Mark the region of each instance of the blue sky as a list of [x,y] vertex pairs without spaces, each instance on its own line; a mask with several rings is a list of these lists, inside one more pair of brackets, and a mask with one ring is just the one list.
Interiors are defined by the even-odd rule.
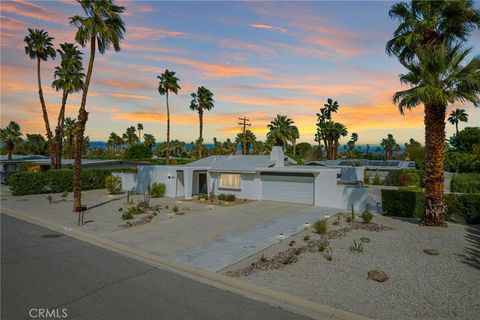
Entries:
[[[314,142],[316,113],[329,97],[339,101],[340,109],[333,119],[345,123],[350,132],[358,132],[360,144],[377,143],[390,132],[403,143],[412,137],[423,142],[423,111],[420,107],[402,117],[391,101],[392,93],[403,88],[397,79],[403,69],[398,62],[385,54],[384,47],[396,25],[387,15],[393,2],[335,1],[323,2],[200,2],[120,1],[126,8],[125,19],[127,30],[121,51],[97,55],[87,106],[91,116],[86,129],[92,140],[105,140],[112,131],[122,133],[127,126],[143,123],[146,133],[154,134],[159,142],[166,138],[165,99],[158,94],[156,77],[167,68],[176,71],[182,89],[177,96],[171,97],[172,138],[193,142],[198,136],[198,116],[188,108],[191,94],[199,85],[207,86],[215,95],[215,108],[205,115],[205,140],[232,138],[239,130],[237,118],[243,115],[251,119],[252,129],[260,139],[264,139],[268,122],[278,114],[289,115],[300,128],[300,141]],[[44,132],[36,85],[35,63],[24,54],[23,41],[27,28],[42,28],[55,37],[54,45],[73,40],[75,29],[68,24],[68,16],[83,14],[79,5],[72,1],[23,1],[2,1],[1,25],[2,109],[1,126],[12,120],[20,122],[24,133]],[[42,78],[51,122],[55,124],[61,95],[50,88],[53,70],[58,60],[42,64]],[[479,111],[468,104],[451,106],[449,109],[461,106],[470,114],[469,126],[479,126],[480,120]],[[80,98],[79,93],[70,97],[67,106],[67,116],[76,117]],[[476,54],[480,45],[480,32],[472,33],[470,44]],[[448,124],[447,136],[455,130]],[[82,49],[87,62],[89,50]]]

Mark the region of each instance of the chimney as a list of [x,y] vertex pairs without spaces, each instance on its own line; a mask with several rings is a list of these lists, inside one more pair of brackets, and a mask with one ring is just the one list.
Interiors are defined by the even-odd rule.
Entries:
[[281,146],[273,146],[270,155],[270,160],[276,161],[275,162],[275,167],[284,167],[284,156],[283,147]]

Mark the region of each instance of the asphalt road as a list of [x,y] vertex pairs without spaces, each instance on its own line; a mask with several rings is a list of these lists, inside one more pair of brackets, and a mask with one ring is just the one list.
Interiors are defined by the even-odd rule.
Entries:
[[156,268],[118,254],[77,240],[41,227],[1,214],[1,319],[98,319],[107,320],[182,319],[208,320],[219,319],[273,319],[277,320],[306,318],[281,309],[187,279],[174,273]]

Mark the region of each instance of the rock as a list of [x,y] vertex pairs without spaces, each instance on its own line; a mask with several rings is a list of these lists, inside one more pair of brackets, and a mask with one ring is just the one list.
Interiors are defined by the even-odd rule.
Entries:
[[293,241],[290,241],[289,246],[294,246],[295,244],[295,240],[291,240]]
[[439,255],[439,252],[437,250],[433,249],[424,249],[423,252],[429,255],[435,255],[433,256]]
[[388,280],[389,278],[389,277],[385,272],[378,270],[372,270],[368,272],[368,279],[370,279],[379,282],[384,282]]
[[369,243],[372,241],[370,239],[366,237],[362,237],[361,239],[360,237],[360,241],[364,243]]

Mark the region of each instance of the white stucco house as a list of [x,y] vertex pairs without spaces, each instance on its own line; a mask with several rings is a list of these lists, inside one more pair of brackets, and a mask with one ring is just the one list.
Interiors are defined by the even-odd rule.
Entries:
[[284,156],[282,147],[274,147],[270,155],[242,155],[212,156],[184,165],[160,165],[138,166],[138,173],[116,173],[122,180],[122,188],[126,190],[143,193],[152,182],[164,183],[166,187],[165,197],[184,197],[188,199],[195,195],[202,194],[235,194],[236,198],[255,200],[265,200],[298,203],[343,209],[350,209],[352,205],[358,210],[365,210],[366,191],[361,181],[352,180],[352,177],[363,177],[363,167],[350,167],[354,173],[336,168],[309,166],[291,165],[289,159]]

